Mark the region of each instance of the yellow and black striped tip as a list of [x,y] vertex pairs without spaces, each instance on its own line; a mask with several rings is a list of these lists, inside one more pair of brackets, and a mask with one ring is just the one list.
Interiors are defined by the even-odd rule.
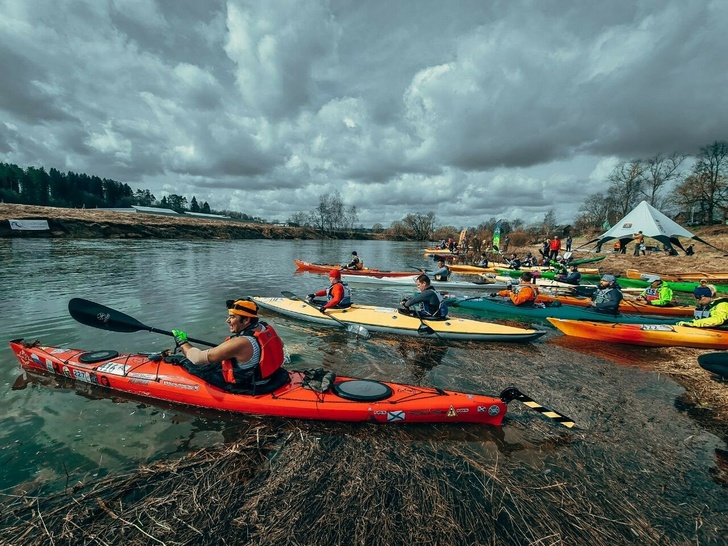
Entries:
[[553,410],[546,408],[514,387],[510,387],[501,392],[500,399],[507,403],[514,399],[521,402],[530,408],[538,412],[556,422],[568,428],[576,426],[573,420]]

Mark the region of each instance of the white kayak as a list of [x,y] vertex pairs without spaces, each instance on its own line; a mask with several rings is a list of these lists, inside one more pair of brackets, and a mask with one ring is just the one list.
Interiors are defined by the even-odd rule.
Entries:
[[420,319],[414,316],[399,314],[397,309],[356,304],[344,309],[331,309],[324,312],[297,297],[256,297],[249,298],[260,307],[293,318],[335,328],[354,326],[377,332],[420,337],[456,340],[487,341],[511,341],[524,342],[533,340],[545,334],[545,331],[521,328],[476,320],[450,317],[444,320],[436,320]]
[[[507,289],[513,282],[486,280],[476,282],[460,281],[437,281],[431,280],[431,285],[438,290],[448,289],[461,290],[467,290],[474,289],[488,291],[496,291]],[[419,274],[413,275],[409,277],[390,277],[370,275],[354,275],[342,274],[342,280],[348,283],[356,283],[382,285],[397,286],[404,286],[408,288],[415,288],[415,281]]]

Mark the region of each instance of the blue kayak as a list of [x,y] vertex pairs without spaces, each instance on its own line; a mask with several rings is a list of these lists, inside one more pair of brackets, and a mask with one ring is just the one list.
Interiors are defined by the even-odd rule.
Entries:
[[567,319],[597,321],[628,324],[674,324],[680,320],[685,320],[684,317],[670,317],[624,314],[614,315],[599,313],[589,308],[571,305],[555,305],[543,304],[535,306],[515,306],[508,298],[498,297],[479,297],[475,298],[446,298],[445,302],[449,307],[467,309],[493,317],[514,316],[532,319],[560,318]]

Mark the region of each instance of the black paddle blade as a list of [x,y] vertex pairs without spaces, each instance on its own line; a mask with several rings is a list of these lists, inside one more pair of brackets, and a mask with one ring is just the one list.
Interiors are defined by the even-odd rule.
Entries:
[[507,403],[514,399],[519,401],[528,407],[538,412],[564,426],[570,429],[576,425],[573,420],[553,410],[544,407],[514,387],[510,387],[501,392],[500,399]]
[[131,317],[120,312],[100,304],[87,300],[79,298],[74,298],[69,301],[68,308],[69,312],[74,319],[85,325],[114,332],[129,333],[136,332],[142,330],[151,331],[151,328]]
[[432,328],[427,325],[423,323],[419,326],[417,330],[418,334],[423,335],[430,335],[435,334],[435,332]]

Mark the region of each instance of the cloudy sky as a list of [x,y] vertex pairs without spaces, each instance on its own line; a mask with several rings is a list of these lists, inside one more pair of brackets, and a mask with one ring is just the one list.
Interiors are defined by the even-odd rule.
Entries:
[[272,220],[286,220],[294,212],[314,210],[320,195],[339,190],[346,205],[356,205],[362,225],[388,224],[411,213],[434,211],[441,225],[471,226],[494,217],[534,222],[553,209],[559,221],[570,221],[586,196],[605,189],[604,180],[618,161],[674,152],[693,154],[712,141],[728,139],[728,3],[724,0],[296,0],[0,0],[0,161],[91,174],[128,183],[134,189],[150,189],[158,199],[171,192],[206,201],[215,209],[231,209]]

